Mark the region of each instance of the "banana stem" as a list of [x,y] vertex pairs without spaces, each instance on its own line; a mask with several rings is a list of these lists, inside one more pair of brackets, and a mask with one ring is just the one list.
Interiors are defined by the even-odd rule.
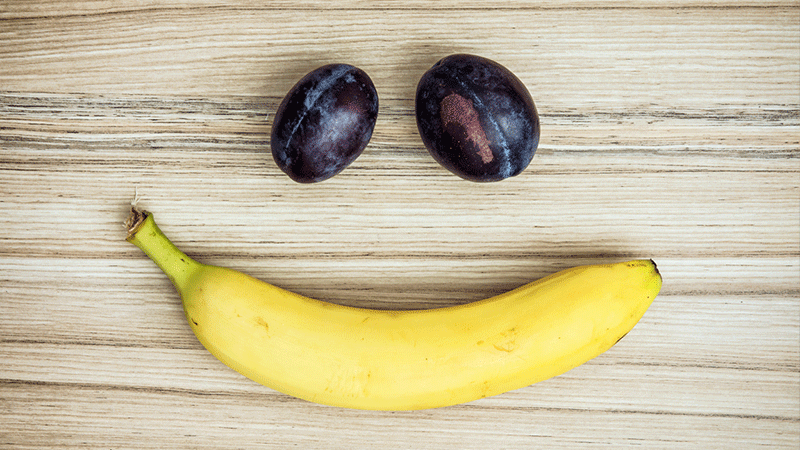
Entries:
[[128,232],[126,240],[140,248],[165,273],[176,288],[180,291],[186,286],[192,276],[201,264],[193,260],[180,250],[164,235],[155,222],[152,214],[132,205],[130,216],[125,222]]

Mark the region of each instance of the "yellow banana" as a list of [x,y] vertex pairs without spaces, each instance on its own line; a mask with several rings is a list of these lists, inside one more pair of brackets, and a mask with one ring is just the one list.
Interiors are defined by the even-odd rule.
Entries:
[[188,322],[201,343],[218,359],[250,379],[281,392],[313,402],[349,408],[377,410],[406,410],[432,408],[463,403],[513,390],[559,375],[601,354],[621,339],[641,318],[660,290],[662,278],[651,260],[577,267],[565,270],[497,296],[469,304],[426,310],[393,311],[348,307],[307,298],[230,269],[201,264],[184,255],[159,229],[150,213],[133,208],[128,223],[128,241],[139,247],[165,272],[180,293]]

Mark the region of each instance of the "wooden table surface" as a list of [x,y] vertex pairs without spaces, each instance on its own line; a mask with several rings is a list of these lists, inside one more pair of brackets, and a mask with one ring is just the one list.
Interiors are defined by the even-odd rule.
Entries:
[[[0,448],[94,448],[510,449],[533,448],[798,449],[800,434],[800,7],[795,0],[419,1],[108,1],[4,0],[0,6],[0,437]],[[368,412],[315,405],[272,391],[230,370],[203,349],[187,325],[177,293],[156,266],[125,239],[123,224],[135,190],[175,243],[201,261],[235,268],[299,293],[342,304],[397,309],[453,305],[487,297],[573,265],[654,258],[665,278],[662,292],[634,331],[605,354],[556,378],[508,393],[458,406],[415,412]],[[459,51],[490,57],[512,70],[529,88],[541,117],[541,143],[532,164],[519,176],[490,185],[463,181],[439,166],[424,150],[416,130],[413,99],[418,78],[439,58]],[[285,93],[306,72],[332,61],[354,64],[370,74],[380,95],[380,111],[372,140],[362,156],[339,176],[314,185],[295,184],[277,168],[268,149],[272,116]]]

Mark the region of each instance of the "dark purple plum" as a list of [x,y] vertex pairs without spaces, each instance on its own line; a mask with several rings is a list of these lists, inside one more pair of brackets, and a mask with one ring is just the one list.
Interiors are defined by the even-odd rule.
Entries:
[[344,64],[332,64],[323,66],[305,75],[287,94],[280,105],[274,118],[271,135],[271,146],[273,157],[279,168],[295,181],[301,183],[312,183],[325,180],[339,173],[352,163],[365,149],[372,135],[378,112],[378,96],[372,81],[364,71],[353,66]]
[[533,100],[523,83],[510,71],[496,62],[475,55],[457,54],[443,58],[424,74],[418,83],[415,103],[417,126],[423,142],[434,159],[450,171],[467,180],[479,182],[499,181],[519,174],[530,164],[538,145],[540,128],[538,115]]

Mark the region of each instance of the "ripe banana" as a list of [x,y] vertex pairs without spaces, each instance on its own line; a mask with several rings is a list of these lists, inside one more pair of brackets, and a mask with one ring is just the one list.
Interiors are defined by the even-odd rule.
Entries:
[[395,311],[354,308],[315,300],[284,290],[230,269],[201,264],[186,256],[160,231],[151,214],[133,207],[128,222],[128,241],[139,247],[164,271],[180,293],[188,322],[201,343],[217,358],[246,377],[281,392],[313,402],[349,408],[377,410],[413,410],[454,405],[510,391],[559,375],[601,354],[620,340],[641,318],[660,290],[662,278],[651,260],[577,267],[565,270],[497,296],[469,304],[428,310]]

